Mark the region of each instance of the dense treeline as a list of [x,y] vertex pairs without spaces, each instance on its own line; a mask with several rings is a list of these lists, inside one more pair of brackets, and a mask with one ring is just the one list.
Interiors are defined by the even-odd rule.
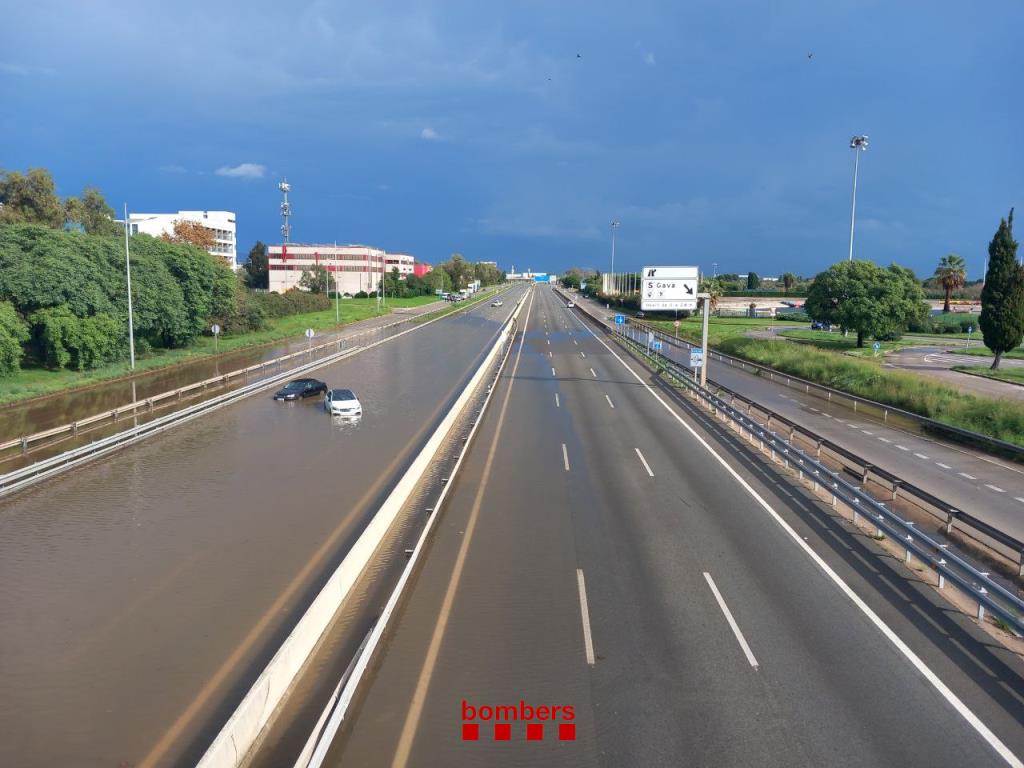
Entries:
[[[80,232],[66,232],[38,225],[0,225],[0,372],[11,373],[24,359],[51,367],[92,368],[127,354],[127,302],[123,239],[115,236],[93,236]],[[168,243],[142,234],[131,238],[133,318],[137,350],[142,354],[151,348],[184,347],[205,331],[212,318],[237,326],[262,325],[262,312],[252,307],[254,318],[239,314],[239,285],[233,272],[220,261],[194,246]]]

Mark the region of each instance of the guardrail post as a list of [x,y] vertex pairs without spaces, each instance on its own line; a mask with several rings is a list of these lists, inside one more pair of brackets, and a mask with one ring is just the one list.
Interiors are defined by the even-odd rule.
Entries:
[[953,527],[953,523],[955,519],[954,514],[955,510],[948,510],[947,513],[947,517],[944,529],[945,534],[947,535],[951,534]]
[[867,484],[869,474],[872,467],[873,466],[869,464],[867,464],[862,468],[861,481],[863,484]]
[[25,436],[20,437],[22,452],[23,455],[27,453],[28,442],[28,438]]
[[1019,554],[1018,578],[1024,578],[1024,549]]
[[78,422],[76,421],[72,423],[72,431],[74,436],[77,436],[78,432]]
[[[980,599],[978,604],[977,619],[984,622],[985,610],[983,602]],[[987,594],[987,590],[983,587],[979,588],[979,595],[983,596],[983,595]]]
[[895,501],[897,498],[898,490],[901,484],[901,482],[897,479],[893,479],[892,484],[891,501]]
[[938,568],[946,565],[946,562],[944,558],[940,558],[937,564],[938,588],[943,589],[945,585],[945,578],[943,573]]

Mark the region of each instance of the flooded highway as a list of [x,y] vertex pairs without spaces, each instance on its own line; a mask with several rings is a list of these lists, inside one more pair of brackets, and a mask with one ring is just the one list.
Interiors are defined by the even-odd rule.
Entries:
[[[99,383],[93,386],[13,403],[0,407],[0,442],[58,427],[92,415],[117,408],[191,384],[264,362],[306,348],[307,340],[302,338],[274,342],[260,346],[243,349],[224,355],[202,357],[195,360],[137,375]],[[316,337],[315,344],[321,344],[334,338],[347,339],[371,329],[391,324],[406,318],[435,311],[446,306],[442,301],[394,312],[347,325],[337,332],[332,330]],[[231,386],[239,386],[243,381],[237,380]]]
[[250,398],[0,503],[0,623],[0,679],[1,765],[156,766],[194,763],[446,410],[526,287],[517,287],[500,308],[482,307],[438,322],[311,374],[333,386],[353,388],[362,402],[364,416],[355,423],[330,418],[317,401],[274,403],[266,394]]

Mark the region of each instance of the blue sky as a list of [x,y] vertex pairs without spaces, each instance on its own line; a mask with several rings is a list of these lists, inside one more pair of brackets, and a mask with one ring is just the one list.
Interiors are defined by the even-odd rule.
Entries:
[[610,220],[618,218],[616,267],[679,263],[739,272],[812,274],[846,256],[853,157],[847,145],[853,133],[869,134],[872,144],[861,160],[856,255],[883,263],[898,261],[925,275],[949,251],[966,257],[971,277],[980,277],[988,241],[1010,206],[1024,207],[1024,6],[1017,0],[985,2],[701,2],[390,2],[70,2],[4,3],[0,49],[0,168],[46,166],[64,195],[97,184],[117,209],[126,200],[132,210],[227,209],[238,213],[240,249],[280,239],[277,182],[285,175],[293,185],[293,241],[369,243],[435,263],[456,250],[473,259],[495,259],[504,267],[562,270],[572,265],[608,268]]

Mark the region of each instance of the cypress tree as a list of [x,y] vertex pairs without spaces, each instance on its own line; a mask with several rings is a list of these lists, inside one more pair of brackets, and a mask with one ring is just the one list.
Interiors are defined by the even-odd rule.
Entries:
[[985,344],[994,354],[992,369],[998,368],[1002,355],[1018,347],[1024,339],[1024,270],[1017,262],[1016,255],[1018,243],[1012,238],[1013,208],[1006,219],[1002,220],[998,229],[989,246],[989,263],[981,296],[982,310],[979,322]]

